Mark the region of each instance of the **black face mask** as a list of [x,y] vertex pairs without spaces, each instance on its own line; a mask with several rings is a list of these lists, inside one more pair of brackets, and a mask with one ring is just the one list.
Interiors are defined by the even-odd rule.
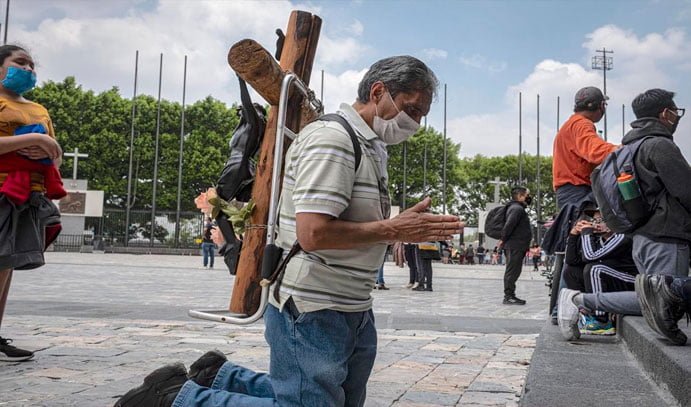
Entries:
[[528,206],[530,206],[532,202],[532,195],[531,197],[530,195],[526,197],[524,203]]

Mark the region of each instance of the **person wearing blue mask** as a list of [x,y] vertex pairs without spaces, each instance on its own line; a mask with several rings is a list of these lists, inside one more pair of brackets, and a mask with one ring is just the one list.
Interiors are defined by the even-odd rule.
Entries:
[[[51,120],[46,108],[28,100],[22,95],[35,87],[36,77],[34,62],[30,54],[22,48],[14,45],[2,45],[0,49],[0,324],[6,307],[13,270],[35,268],[44,264],[43,250],[59,232],[59,213],[50,199],[58,199],[66,195],[57,168],[63,152],[56,140]],[[12,339],[0,337],[0,361],[13,362],[28,360],[34,356],[33,352],[12,346]],[[45,221],[49,216],[51,220],[50,227]]]

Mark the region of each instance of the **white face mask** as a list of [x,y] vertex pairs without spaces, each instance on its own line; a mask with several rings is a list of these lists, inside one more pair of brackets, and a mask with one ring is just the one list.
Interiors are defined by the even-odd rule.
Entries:
[[373,120],[373,130],[385,144],[390,145],[398,144],[406,140],[414,134],[419,129],[420,125],[405,112],[399,110],[389,92],[387,92],[391,101],[398,113],[396,116],[390,119],[384,119],[379,116],[377,108],[375,103],[375,116]]

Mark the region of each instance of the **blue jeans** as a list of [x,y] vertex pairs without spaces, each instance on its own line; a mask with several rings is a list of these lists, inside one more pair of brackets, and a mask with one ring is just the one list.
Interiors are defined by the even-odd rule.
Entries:
[[216,247],[214,243],[207,243],[205,242],[201,244],[203,259],[203,265],[205,268],[208,264],[212,269],[214,265],[214,259],[215,251]]
[[376,282],[374,283],[379,284],[385,284],[383,271],[384,269],[384,265],[382,264],[379,269],[377,275]]
[[232,406],[236,407],[255,406],[279,406],[283,407],[302,406],[363,406],[366,398],[366,385],[376,357],[377,339],[372,310],[352,313],[326,310],[300,314],[290,300],[281,313],[272,304],[268,306],[264,316],[266,326],[265,337],[271,349],[270,364],[270,375],[257,373],[227,362],[218,373],[211,388],[203,388],[190,381],[183,386],[174,403],[173,407],[194,406],[201,407]]

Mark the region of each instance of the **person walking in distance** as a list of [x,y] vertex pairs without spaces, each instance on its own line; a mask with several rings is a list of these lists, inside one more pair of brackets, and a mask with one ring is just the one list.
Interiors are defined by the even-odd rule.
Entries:
[[214,226],[211,218],[207,216],[204,226],[204,230],[202,238],[202,243],[201,245],[203,257],[203,268],[214,269],[214,259],[216,246],[212,239],[212,233]]
[[508,205],[506,212],[506,221],[502,233],[502,237],[498,245],[504,248],[507,258],[504,279],[504,295],[503,304],[512,305],[523,305],[527,302],[515,296],[516,286],[516,282],[522,271],[522,264],[532,239],[530,224],[526,208],[532,201],[529,190],[523,187],[514,187],[511,192],[512,201]]

